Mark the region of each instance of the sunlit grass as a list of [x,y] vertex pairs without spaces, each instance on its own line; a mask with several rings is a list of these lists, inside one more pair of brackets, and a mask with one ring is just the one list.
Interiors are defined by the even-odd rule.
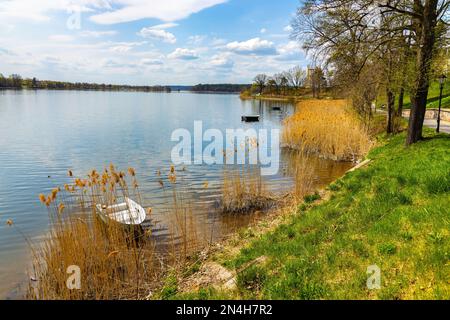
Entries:
[[[265,257],[267,262],[245,270],[238,276],[237,291],[229,293],[232,298],[267,299],[437,299],[449,300],[450,296],[450,232],[450,210],[448,204],[450,200],[450,182],[449,135],[437,135],[426,129],[426,140],[408,148],[404,147],[404,134],[388,138],[386,145],[373,149],[368,156],[373,160],[369,166],[348,174],[328,187],[332,192],[330,200],[315,204],[314,199],[306,206],[299,206],[288,221],[280,225],[275,231],[262,234],[227,262],[228,268],[237,270],[259,257]],[[367,289],[367,267],[377,265],[381,271],[381,290],[371,290]],[[210,292],[206,298],[215,298],[215,292]]]

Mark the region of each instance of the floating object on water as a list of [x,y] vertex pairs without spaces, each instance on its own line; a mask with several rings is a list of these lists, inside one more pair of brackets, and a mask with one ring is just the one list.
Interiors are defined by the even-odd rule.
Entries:
[[244,122],[259,122],[260,118],[260,115],[244,115],[246,116],[242,116],[241,119]]
[[146,218],[146,213],[144,209],[138,204],[134,201],[126,197],[124,203],[108,206],[100,204],[96,205],[97,212],[101,219],[106,223],[113,221],[117,222],[121,224],[133,226],[142,224]]
[[271,108],[273,109],[271,110],[277,111],[281,111],[281,107],[277,106],[275,106]]

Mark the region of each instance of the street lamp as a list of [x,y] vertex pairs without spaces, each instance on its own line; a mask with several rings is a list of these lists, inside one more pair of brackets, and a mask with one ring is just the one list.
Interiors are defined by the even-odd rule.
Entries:
[[441,111],[442,95],[445,81],[447,77],[445,75],[441,75],[439,78],[440,90],[439,104],[437,122],[437,127],[436,132],[439,133],[440,129],[440,117]]

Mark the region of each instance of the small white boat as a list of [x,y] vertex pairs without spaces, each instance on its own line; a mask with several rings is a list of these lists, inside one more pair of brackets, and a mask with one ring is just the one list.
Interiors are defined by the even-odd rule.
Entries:
[[101,219],[106,223],[112,220],[121,224],[128,225],[141,225],[146,218],[146,214],[145,209],[134,201],[126,197],[124,203],[109,206],[98,204],[96,206],[97,211]]

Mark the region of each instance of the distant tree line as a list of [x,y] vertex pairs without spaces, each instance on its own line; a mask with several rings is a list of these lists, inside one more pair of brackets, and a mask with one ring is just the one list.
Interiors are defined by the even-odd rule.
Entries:
[[154,92],[171,92],[171,88],[167,86],[142,86],[120,85],[90,83],[78,83],[44,80],[39,80],[35,78],[27,78],[23,79],[19,74],[13,74],[8,77],[5,77],[0,73],[0,88],[23,89],[38,89],[61,90],[87,90],[110,91],[131,91]]
[[192,87],[191,91],[196,92],[215,92],[234,93],[239,93],[244,90],[248,89],[252,85],[246,84],[199,84]]
[[323,70],[319,67],[309,67],[305,69],[297,66],[288,70],[269,76],[265,74],[259,74],[255,76],[252,87],[245,90],[242,94],[251,95],[292,96],[301,96],[309,93],[315,98],[319,98],[321,91],[325,88],[329,88],[330,84],[325,77]]

